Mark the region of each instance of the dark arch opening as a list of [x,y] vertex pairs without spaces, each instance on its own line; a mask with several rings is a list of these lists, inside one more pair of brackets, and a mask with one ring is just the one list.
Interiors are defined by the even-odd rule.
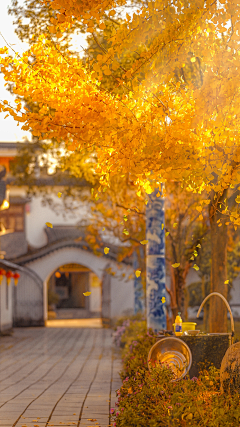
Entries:
[[[66,264],[61,266],[53,272],[48,281],[48,319],[58,318],[61,319],[99,317],[101,310],[101,284],[99,278],[88,268],[79,264]],[[84,296],[84,292],[91,292],[91,296]]]

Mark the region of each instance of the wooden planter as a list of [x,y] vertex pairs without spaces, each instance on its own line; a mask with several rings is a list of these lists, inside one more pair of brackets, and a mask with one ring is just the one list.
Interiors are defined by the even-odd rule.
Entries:
[[189,372],[190,378],[199,376],[200,370],[205,368],[208,369],[212,364],[218,369],[220,369],[222,360],[226,352],[231,344],[231,334],[227,333],[218,333],[220,334],[211,335],[183,336],[180,337],[189,347],[192,353],[192,365]]

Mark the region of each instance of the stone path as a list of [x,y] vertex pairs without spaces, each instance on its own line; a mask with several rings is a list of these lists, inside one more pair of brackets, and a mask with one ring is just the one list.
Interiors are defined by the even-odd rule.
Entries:
[[111,330],[97,327],[88,327],[81,327],[65,327],[27,328],[15,329],[13,336],[0,337],[0,427],[29,427],[92,426],[106,427],[111,424],[110,415],[110,408],[114,407],[117,400],[115,391],[122,385],[118,374],[121,369],[121,360],[112,343]]

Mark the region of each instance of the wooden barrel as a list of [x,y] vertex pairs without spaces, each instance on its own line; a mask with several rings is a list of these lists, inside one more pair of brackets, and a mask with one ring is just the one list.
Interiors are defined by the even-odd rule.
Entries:
[[220,373],[221,393],[230,393],[232,394],[236,392],[240,394],[240,342],[237,342],[229,347],[224,356],[221,364]]

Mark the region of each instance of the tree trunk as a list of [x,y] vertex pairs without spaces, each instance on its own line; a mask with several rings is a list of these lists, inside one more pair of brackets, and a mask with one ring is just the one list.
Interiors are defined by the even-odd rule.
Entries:
[[184,293],[184,321],[187,322],[188,320],[188,314],[189,298],[189,291],[187,286],[185,284]]
[[[174,271],[175,275],[175,279],[176,295],[176,299],[178,310],[179,311],[181,312],[182,318],[184,317],[185,297],[184,291],[185,289],[185,278],[184,278],[181,270],[179,269],[177,269]],[[182,320],[185,321],[185,319]]]
[[[227,197],[227,189],[223,193],[220,197],[219,193],[214,193],[212,196],[209,208],[209,212],[211,231],[211,255],[212,259],[211,268],[211,292],[220,292],[226,299],[228,294],[227,284],[223,284],[227,279],[227,228],[225,221],[221,221],[223,225],[219,227],[217,222],[219,219],[223,220],[223,216],[219,211],[223,211],[223,207],[220,206]],[[221,298],[217,296],[212,296],[210,299],[210,318],[209,323],[210,329],[210,333],[216,333],[218,332],[227,333],[227,310],[226,306]]]
[[176,294],[175,277],[174,270],[170,265],[171,281],[171,289],[168,289],[166,286],[166,291],[167,291],[170,297],[170,306],[172,314],[172,317],[169,318],[171,319],[169,323],[171,322],[170,327],[170,329],[173,329],[173,326],[172,326],[175,321],[178,311],[178,309],[176,301]]

